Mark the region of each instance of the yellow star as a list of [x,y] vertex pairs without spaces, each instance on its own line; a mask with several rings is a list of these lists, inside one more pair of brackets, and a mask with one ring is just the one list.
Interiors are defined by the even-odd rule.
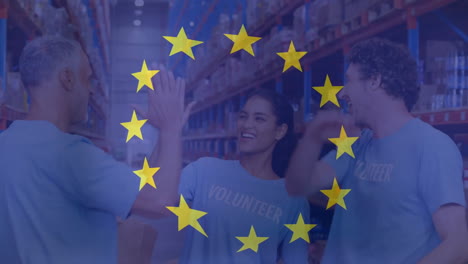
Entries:
[[332,86],[331,82],[328,75],[327,74],[324,86],[318,87],[313,87],[316,91],[320,93],[322,97],[321,98],[320,107],[324,106],[329,101],[333,103],[337,106],[340,107],[337,97],[338,92],[344,87],[342,86]]
[[252,44],[253,44],[261,39],[260,37],[253,37],[248,35],[244,26],[243,24],[238,35],[230,34],[223,34],[227,37],[234,42],[234,44],[231,50],[231,54],[243,49],[253,56],[255,56],[252,48]]
[[143,168],[141,170],[133,171],[139,178],[140,176],[140,184],[139,191],[143,188],[145,184],[149,184],[150,185],[156,189],[157,188],[154,181],[153,177],[156,172],[160,169],[159,167],[151,168],[150,168],[147,160],[145,156]]
[[132,118],[130,122],[125,122],[120,124],[125,127],[128,131],[126,142],[128,142],[133,136],[137,136],[139,138],[143,140],[143,137],[141,131],[142,126],[147,122],[147,119],[142,120],[138,120],[136,114],[135,110],[133,110]]
[[351,157],[355,158],[355,156],[352,149],[352,144],[360,137],[348,137],[345,130],[343,126],[341,126],[341,129],[339,138],[329,138],[329,140],[337,146],[337,152],[336,159],[337,159],[342,155],[345,153],[349,154]]
[[154,90],[151,78],[159,72],[159,70],[148,70],[147,65],[145,59],[142,66],[141,71],[136,73],[132,73],[133,76],[139,81],[138,83],[137,92],[139,92],[143,86],[147,85],[146,86],[151,89]]
[[288,51],[289,52],[285,52],[277,53],[279,56],[285,60],[284,68],[283,69],[283,73],[292,66],[302,72],[302,68],[300,62],[298,61],[308,53],[306,52],[297,52],[294,45],[293,41],[291,41]]
[[300,238],[304,239],[307,243],[310,243],[310,238],[309,240],[308,232],[316,226],[315,224],[305,224],[304,220],[301,213],[300,213],[297,221],[296,224],[285,224],[286,227],[290,229],[293,233],[290,243],[291,243]]
[[178,231],[180,231],[189,225],[205,236],[208,237],[204,230],[198,221],[198,219],[202,217],[208,213],[202,211],[191,209],[187,204],[183,196],[181,194],[180,199],[179,207],[166,207],[173,213],[178,216]]
[[203,43],[202,41],[199,41],[188,39],[186,34],[184,28],[182,27],[177,36],[178,37],[163,36],[166,40],[170,42],[173,46],[171,50],[170,55],[171,56],[177,53],[182,52],[184,53],[194,60],[195,60],[195,58],[193,54],[192,47],[194,47]]
[[244,244],[241,249],[240,249],[236,252],[240,252],[249,249],[253,250],[254,252],[258,252],[258,248],[259,244],[263,242],[269,238],[267,237],[257,237],[257,235],[253,226],[252,225],[248,236],[249,237],[235,237],[239,240]]
[[332,189],[328,190],[321,190],[322,193],[326,195],[329,199],[326,210],[327,209],[336,204],[340,205],[342,208],[347,209],[344,201],[344,197],[352,190],[350,189],[340,189],[340,188],[335,177],[333,184]]

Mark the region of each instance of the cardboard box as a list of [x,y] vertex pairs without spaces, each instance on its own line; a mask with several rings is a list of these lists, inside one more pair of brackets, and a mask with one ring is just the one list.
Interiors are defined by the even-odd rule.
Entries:
[[10,107],[10,108],[20,112],[28,112],[27,96],[26,91],[22,83],[19,72],[8,72],[6,80],[7,85],[6,86],[6,91],[4,95],[4,103]]
[[125,221],[119,221],[118,226],[118,264],[150,264],[154,246],[157,236],[157,232],[150,226],[131,218]]
[[344,13],[343,6],[344,8],[343,0],[317,0],[318,10],[317,26],[320,30],[322,28],[339,24],[343,21],[343,11]]
[[372,6],[376,5],[377,4],[383,0],[348,0],[344,2],[344,20],[347,21],[352,20],[352,19],[360,16],[367,10]]
[[445,57],[449,56],[449,54],[454,53],[456,50],[456,46],[458,43],[454,41],[449,41],[431,40],[427,40],[426,43],[426,53],[425,51],[426,58],[430,58]]
[[423,84],[425,85],[421,85],[421,87],[419,97],[417,102],[413,110],[416,111],[427,111],[432,109],[433,95],[437,94],[438,86],[436,85],[431,85]]

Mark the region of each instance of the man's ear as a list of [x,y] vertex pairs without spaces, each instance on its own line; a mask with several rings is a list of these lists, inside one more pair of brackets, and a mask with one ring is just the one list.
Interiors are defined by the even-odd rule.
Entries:
[[288,125],[284,123],[278,127],[276,131],[276,137],[275,137],[278,141],[282,139],[286,134],[288,129]]
[[373,76],[369,79],[370,83],[370,90],[372,91],[376,91],[381,88],[382,83],[382,79],[380,74],[377,74]]
[[59,71],[59,80],[60,82],[62,87],[67,91],[71,91],[74,86],[75,81],[75,77],[73,73],[70,68],[66,67]]

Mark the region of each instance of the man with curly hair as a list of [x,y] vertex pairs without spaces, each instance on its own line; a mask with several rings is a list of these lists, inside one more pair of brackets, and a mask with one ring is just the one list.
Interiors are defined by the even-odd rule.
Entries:
[[[328,243],[323,260],[323,264],[344,263],[350,264],[401,263],[464,263],[468,261],[468,236],[462,175],[463,167],[460,153],[453,141],[446,135],[411,115],[410,110],[417,100],[419,90],[417,80],[416,63],[403,47],[382,39],[370,39],[354,45],[350,53],[345,86],[340,95],[349,105],[349,115],[331,111],[321,111],[307,127],[303,137],[292,158],[286,177],[286,186],[292,195],[314,195],[321,190],[330,189],[336,178],[341,189],[352,189],[344,198],[347,210],[340,207],[336,208]],[[319,160],[320,151],[329,138],[338,137],[342,124],[350,137],[360,136],[352,146],[355,158],[346,154],[338,158],[335,149]]]

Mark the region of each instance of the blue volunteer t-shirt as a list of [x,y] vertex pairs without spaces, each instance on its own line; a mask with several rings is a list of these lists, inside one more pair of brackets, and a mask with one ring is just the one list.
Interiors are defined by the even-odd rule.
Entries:
[[324,264],[346,263],[351,264],[373,264],[378,263],[387,264],[415,264],[439,245],[440,239],[432,221],[432,215],[444,204],[453,203],[465,206],[462,173],[462,159],[457,147],[449,137],[420,120],[415,118],[406,123],[398,132],[380,139],[374,138],[370,130],[364,130],[360,138],[353,146],[355,160],[347,155],[336,160],[336,151],[331,152],[323,159],[335,169],[341,188],[351,190],[345,198],[347,210],[337,207],[335,213],[323,261]]
[[117,229],[116,216],[126,218],[136,198],[139,188],[139,180],[126,165],[116,161],[83,137],[64,133],[47,121],[16,121],[0,136],[0,263],[17,264],[84,264],[115,264],[117,260]]
[[[180,263],[210,264],[239,263],[245,264],[276,263],[278,258],[282,258],[286,264],[291,263],[298,264],[307,262],[307,244],[304,240],[300,239],[290,243],[293,234],[284,224],[296,224],[300,212],[306,224],[310,224],[309,217],[309,207],[306,199],[289,197],[285,188],[284,179],[274,180],[263,180],[249,174],[241,165],[239,161],[230,161],[212,158],[202,158],[190,164],[183,170],[180,187],[180,191],[193,210],[194,208],[208,213],[198,220],[207,234],[208,238],[191,227],[188,227],[187,237]],[[244,244],[235,237],[247,237],[251,227],[253,225],[258,237],[269,237],[266,241],[259,244],[257,253],[249,249],[236,253]]]

